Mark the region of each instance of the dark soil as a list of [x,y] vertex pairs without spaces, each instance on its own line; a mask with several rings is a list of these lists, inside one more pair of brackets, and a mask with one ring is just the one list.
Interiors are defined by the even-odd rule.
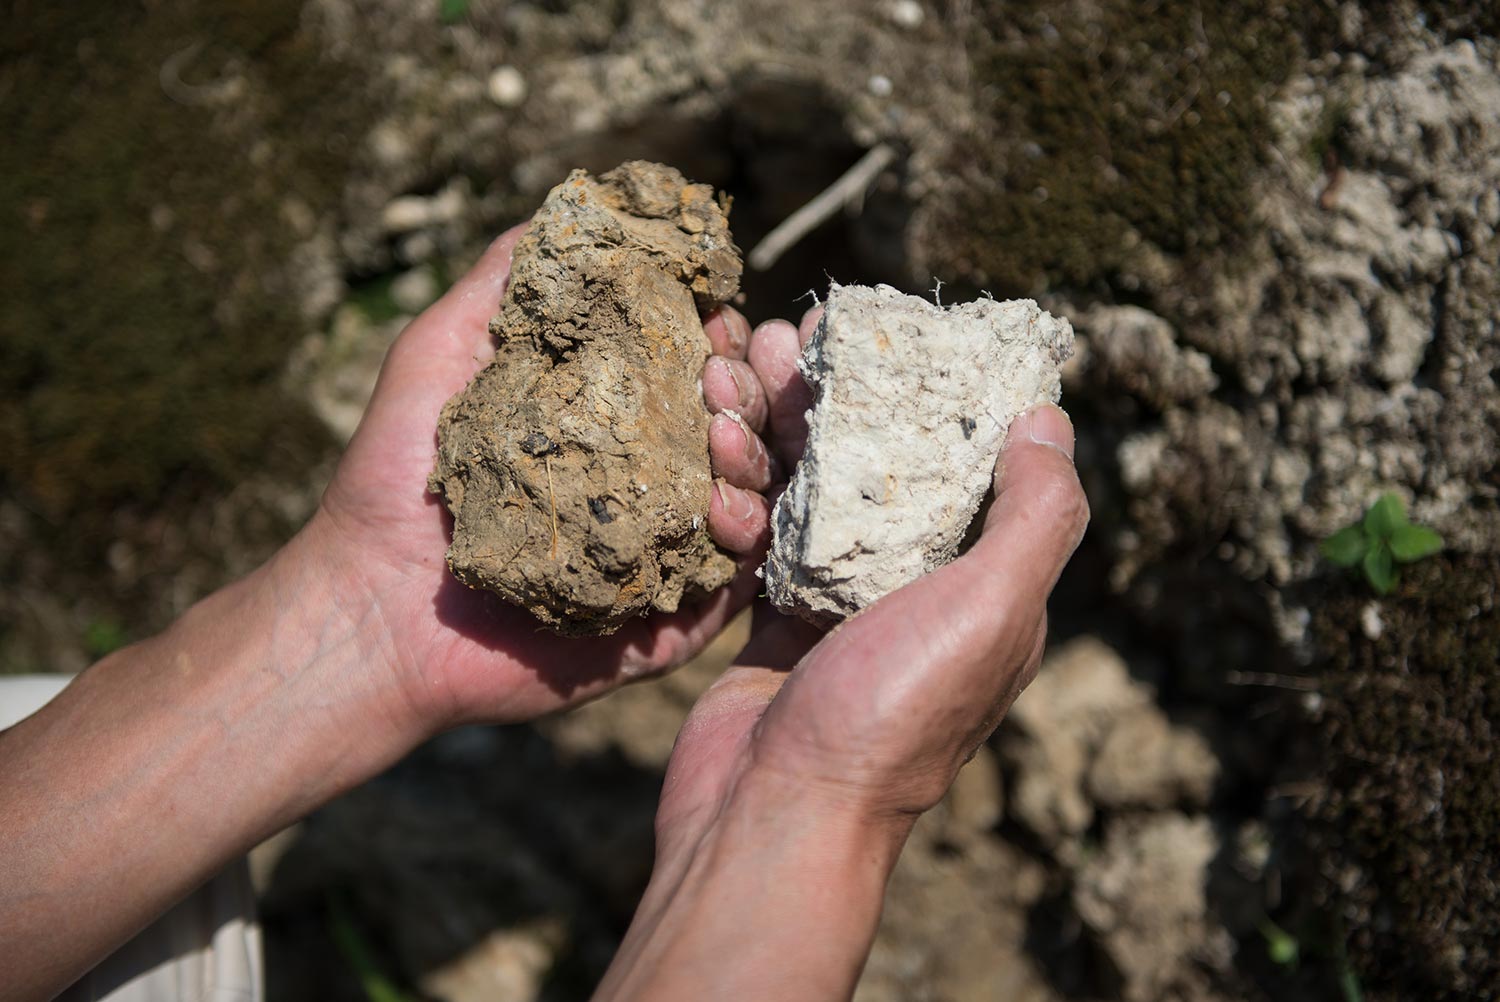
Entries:
[[1302,61],[1304,40],[1327,33],[1317,4],[1270,8],[1253,2],[1204,5],[1175,1],[1148,5],[1032,2],[980,6],[974,50],[975,87],[986,96],[983,125],[952,167],[970,180],[945,229],[956,237],[940,254],[945,266],[972,281],[1012,295],[1059,288],[1108,289],[1142,240],[1177,258],[1232,246],[1254,230],[1254,195],[1249,182],[1264,159],[1270,137],[1266,98]]
[[[23,5],[0,41],[7,143],[0,144],[0,205],[7,211],[0,244],[10,294],[0,312],[0,444],[4,482],[51,522],[96,515],[114,503],[148,499],[185,477],[207,484],[230,484],[273,461],[303,465],[321,444],[320,430],[281,388],[285,359],[300,332],[295,303],[287,286],[249,286],[264,274],[276,275],[293,244],[290,226],[270,224],[287,190],[314,201],[333,195],[342,157],[321,139],[336,108],[356,98],[351,86],[321,62],[298,29],[299,4],[282,0],[244,4],[199,3],[153,12],[115,4]],[[167,96],[159,77],[180,63],[183,88],[209,89],[214,69],[235,58],[253,60],[257,73],[298,79],[275,106],[257,109],[253,130],[218,121],[211,104],[188,105]],[[246,148],[244,133],[278,136],[274,151]]]
[[[300,4],[293,0],[203,1],[164,6],[21,3],[8,12],[0,43],[0,267],[6,287],[0,323],[0,574],[38,597],[0,592],[0,671],[79,668],[83,659],[160,628],[181,605],[170,597],[178,580],[194,595],[247,568],[291,532],[305,512],[282,513],[276,504],[241,506],[232,517],[213,509],[230,491],[257,479],[297,485],[333,448],[326,431],[285,383],[286,360],[303,331],[287,268],[297,234],[277,213],[289,193],[315,205],[333,200],[350,153],[330,137],[364,99],[357,82],[321,58],[299,26]],[[271,101],[230,116],[206,97],[216,78],[230,66],[248,67],[254,78],[280,81]],[[205,103],[180,103],[164,91],[160,76],[175,53],[185,96],[198,94]]]
[[1490,863],[1500,857],[1500,758],[1495,755],[1500,705],[1500,600],[1496,594],[1500,558],[1488,556],[1443,556],[1405,568],[1396,593],[1374,604],[1384,628],[1373,638],[1359,625],[1373,599],[1359,580],[1334,589],[1316,608],[1313,631],[1325,656],[1321,674],[1322,711],[1314,753],[1321,792],[1312,808],[1312,837],[1332,909],[1350,933],[1349,950],[1372,999],[1468,999],[1500,996],[1500,957],[1483,945],[1500,943],[1500,884]]

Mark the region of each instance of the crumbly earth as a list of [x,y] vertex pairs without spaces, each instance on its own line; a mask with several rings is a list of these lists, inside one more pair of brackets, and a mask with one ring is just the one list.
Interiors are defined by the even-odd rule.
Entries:
[[711,477],[700,378],[710,348],[698,315],[735,294],[742,263],[711,187],[689,183],[673,168],[634,160],[598,178],[578,169],[550,193],[515,252],[511,283],[491,329],[498,341],[496,356],[440,415],[438,461],[429,485],[441,494],[456,520],[447,562],[457,578],[524,607],[554,631],[568,635],[611,634],[632,617],[652,610],[675,611],[684,599],[728,583],[736,566],[707,536]]
[[[7,54],[9,142],[0,145],[0,272],[13,277],[0,328],[0,671],[79,670],[122,640],[159,630],[201,595],[257,566],[314,511],[335,457],[300,397],[347,438],[389,343],[410,319],[407,278],[446,284],[575,165],[602,172],[630,156],[666,162],[734,194],[734,233],[746,248],[879,142],[903,154],[860,203],[810,235],[749,289],[752,319],[786,314],[816,276],[1031,297],[1075,323],[1080,357],[1063,373],[1094,523],[1049,609],[1058,638],[1098,632],[1173,724],[1165,736],[1135,706],[1097,740],[1091,724],[1038,750],[1015,716],[996,739],[1006,786],[970,782],[990,799],[963,830],[936,812],[918,826],[895,877],[858,1002],[1118,999],[1175,974],[1163,1000],[1340,999],[1350,966],[1369,1000],[1496,996],[1493,796],[1482,758],[1492,747],[1495,553],[1499,552],[1499,165],[1500,6],[1491,0],[1143,5],[1126,0],[944,4],[927,0],[666,0],[437,4],[374,0],[194,0],[174,5],[27,5]],[[711,682],[737,642],[714,665],[627,690],[539,728],[450,734],[394,783],[367,784],[294,835],[310,851],[366,803],[311,870],[311,890],[268,931],[273,998],[358,1002],[366,996],[329,937],[325,888],[354,895],[356,918],[402,988],[444,999],[586,999],[613,953],[647,869],[660,766],[692,695]],[[1168,795],[1171,813],[1208,817],[1223,847],[1205,872],[1208,905],[1194,945],[1126,935],[1173,921],[1085,922],[1078,885],[1115,872],[1089,863],[1129,846]],[[1383,600],[1317,562],[1317,543],[1392,488],[1452,549]],[[1182,726],[1202,734],[1221,764],[1208,806],[1200,795]],[[1266,916],[1302,942],[1295,967],[1269,958]],[[482,992],[429,981],[449,961],[495,979]],[[520,72],[526,93],[501,100],[492,82]],[[1299,731],[1315,746],[1306,770],[1288,754]],[[1237,940],[1229,968],[1213,948],[1220,925]],[[1111,957],[1126,945],[1152,962],[1122,971]],[[535,893],[509,894],[507,867]],[[1109,755],[1140,743],[1141,765]]]
[[1034,301],[982,299],[947,309],[884,285],[873,287],[832,285],[821,320],[798,365],[817,391],[805,453],[772,516],[773,540],[765,571],[768,597],[779,608],[821,624],[839,621],[919,576],[952,560],[990,484],[996,458],[1012,419],[1031,405],[1060,398],[1060,368],[1072,352],[1071,325],[1040,310]]
[[[1389,998],[1500,998],[1500,961],[1486,945],[1500,942],[1500,888],[1491,863],[1500,851],[1500,761],[1495,754],[1495,726],[1500,703],[1500,675],[1494,670],[1500,645],[1500,557],[1448,554],[1405,567],[1395,593],[1378,599],[1352,575],[1305,592],[1315,610],[1310,632],[1330,655],[1323,668],[1316,740],[1306,752],[1327,777],[1311,806],[1310,847],[1340,893],[1324,891],[1323,907],[1335,909],[1351,932],[1349,956]],[[1346,628],[1349,621],[1361,621],[1358,632]]]

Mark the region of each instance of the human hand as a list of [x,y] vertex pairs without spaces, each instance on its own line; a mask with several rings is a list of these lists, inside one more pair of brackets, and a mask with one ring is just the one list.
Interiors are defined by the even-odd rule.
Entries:
[[635,620],[610,637],[568,640],[545,633],[528,613],[456,582],[443,563],[452,521],[425,484],[435,458],[434,432],[441,408],[495,353],[487,326],[508,283],[511,255],[524,226],[506,232],[452,290],[412,323],[391,348],[368,409],[311,524],[289,549],[312,573],[332,576],[338,610],[368,638],[368,660],[389,676],[397,712],[425,732],[467,721],[511,721],[528,719],[596,696],[622,683],[659,673],[690,659],[758,590],[753,571],[766,547],[768,506],[763,494],[779,467],[758,433],[788,406],[786,367],[795,363],[776,354],[762,380],[763,336],[732,308],[722,307],[704,321],[713,353],[703,375],[704,395],[711,410],[710,459],[717,480],[707,523],[712,539],[741,557],[741,572],[730,585],[689,609]]
[[1046,636],[1046,599],[1085,529],[1088,507],[1072,464],[1072,427],[1059,409],[1043,405],[1014,422],[996,473],[996,496],[977,542],[963,557],[884,598],[801,653],[817,634],[808,626],[774,615],[756,632],[735,665],[699,700],[682,729],[668,767],[657,818],[658,850],[652,884],[598,998],[844,998],[852,992],[875,930],[886,880],[915,819],[935,804],[1037,670]]
[[720,482],[712,496],[708,528],[715,539],[743,558],[740,578],[695,608],[637,621],[610,638],[567,641],[542,632],[527,614],[459,584],[444,566],[450,520],[425,483],[436,456],[435,429],[440,409],[494,353],[486,327],[505,289],[519,227],[502,236],[451,291],[410,325],[391,349],[363,420],[310,524],[261,568],[199,601],[163,632],[110,654],[35,715],[0,733],[0,909],[0,969],[6,972],[5,998],[50,999],[152,919],[252,845],[387,767],[431,733],[468,720],[523,720],[590,697],[628,680],[661,671],[691,656],[759,587],[752,573],[766,545],[768,508],[762,492],[785,460],[757,433],[792,429],[801,419],[795,328],[775,321],[752,333],[741,315],[724,308],[704,322],[714,354],[702,381],[711,410],[710,457]]

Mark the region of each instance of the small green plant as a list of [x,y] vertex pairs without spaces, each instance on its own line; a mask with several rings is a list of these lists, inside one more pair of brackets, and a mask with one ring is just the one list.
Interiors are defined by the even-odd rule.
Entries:
[[130,641],[123,627],[116,621],[110,618],[102,617],[90,621],[85,627],[83,637],[84,646],[90,656],[96,659],[101,658],[127,645]]
[[441,21],[445,24],[454,24],[461,20],[467,15],[471,0],[440,0],[439,8]]
[[1370,585],[1378,594],[1385,595],[1393,589],[1398,579],[1398,564],[1409,563],[1440,552],[1443,547],[1442,538],[1432,529],[1410,523],[1402,500],[1393,493],[1385,493],[1373,504],[1360,522],[1342,529],[1323,542],[1320,549],[1324,557],[1337,566],[1349,568],[1359,566]]
[[1364,996],[1359,978],[1350,961],[1347,950],[1346,937],[1339,922],[1335,942],[1335,959],[1337,967],[1337,979],[1343,1002],[1364,1002]]
[[1300,941],[1268,918],[1263,918],[1258,927],[1265,942],[1268,956],[1271,961],[1279,966],[1295,969],[1299,963],[1301,952]]
[[330,895],[328,902],[329,930],[340,953],[359,981],[368,1002],[414,1002],[413,997],[401,989],[382,972],[374,956],[375,951],[366,940],[351,917],[347,903],[341,895]]
[[392,294],[393,275],[385,275],[353,284],[349,291],[348,301],[361,311],[371,324],[383,324],[402,314]]

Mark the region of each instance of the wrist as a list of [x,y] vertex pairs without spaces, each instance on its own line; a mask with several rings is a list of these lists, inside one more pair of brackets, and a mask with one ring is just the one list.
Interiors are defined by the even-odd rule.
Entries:
[[[18,997],[50,997],[172,903],[252,845],[393,762],[413,740],[393,719],[385,689],[362,666],[363,639],[290,549],[260,569],[197,603],[163,633],[115,653],[84,673],[41,711],[4,732],[1,757],[16,767],[0,771],[0,845],[0,879],[13,907],[0,900],[0,969],[19,969]],[[59,927],[70,930],[64,942],[54,934]]]
[[846,998],[852,994],[878,925],[886,884],[911,827],[910,819],[876,817],[751,767],[740,776],[718,813],[691,842],[665,843],[637,917],[597,998],[687,999],[713,996],[755,998]]
[[349,587],[338,549],[331,546],[315,520],[254,572],[201,599],[161,634],[143,643],[128,670],[155,673],[148,685],[165,690],[171,712],[217,717],[221,732],[203,737],[218,744],[209,760],[243,756],[257,760],[244,766],[236,803],[260,812],[264,835],[296,819],[388,767],[430,734],[407,705],[384,650],[385,630],[358,590]]
[[275,682],[263,693],[286,714],[286,727],[308,735],[310,744],[325,750],[321,756],[339,762],[326,776],[342,790],[374,776],[441,728],[413,705],[393,655],[390,627],[331,528],[319,515],[254,573],[200,602],[173,627],[188,633],[232,630],[241,642],[231,656]]

